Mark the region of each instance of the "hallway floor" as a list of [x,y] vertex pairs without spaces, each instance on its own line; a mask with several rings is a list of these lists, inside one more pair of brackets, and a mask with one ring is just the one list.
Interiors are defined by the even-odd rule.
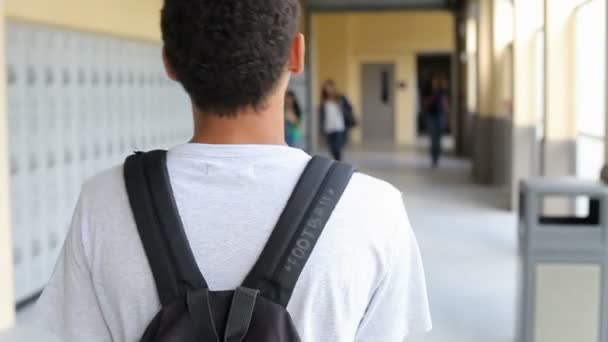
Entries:
[[[408,341],[419,342],[513,342],[515,326],[516,262],[516,216],[504,210],[506,200],[499,189],[477,186],[470,183],[470,165],[466,162],[447,157],[439,169],[431,170],[426,156],[410,151],[390,151],[384,150],[359,150],[347,154],[347,160],[353,163],[363,171],[391,182],[403,191],[410,217],[421,247],[426,268],[434,327],[429,335],[411,337]],[[0,341],[26,341],[32,338],[10,334],[0,334]],[[30,322],[31,310],[26,309],[18,314],[20,323]]]
[[438,170],[431,170],[425,156],[411,152],[398,152],[358,151],[347,154],[347,159],[357,165],[361,170],[390,182],[403,191],[410,218],[420,244],[426,269],[434,328],[429,335],[411,337],[412,342],[514,342],[516,314],[515,309],[517,256],[516,243],[516,215],[504,210],[506,199],[499,189],[477,186],[470,183],[470,166],[467,162],[447,158]]

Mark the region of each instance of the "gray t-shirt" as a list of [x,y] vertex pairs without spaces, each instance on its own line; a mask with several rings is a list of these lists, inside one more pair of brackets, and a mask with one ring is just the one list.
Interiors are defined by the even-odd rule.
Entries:
[[[426,331],[431,329],[424,274],[418,247],[403,204],[401,193],[389,184],[362,174],[356,174],[338,205],[300,278],[288,308],[303,342],[402,341],[411,331]],[[62,253],[51,280],[37,304],[38,324],[67,342],[138,341],[160,307],[154,281],[131,212],[125,188],[122,170],[121,165],[98,175],[84,185]],[[301,151],[282,146],[185,144],[172,149],[168,156],[168,168],[178,208],[195,257],[212,290],[231,290],[239,286],[258,258],[310,156]]]

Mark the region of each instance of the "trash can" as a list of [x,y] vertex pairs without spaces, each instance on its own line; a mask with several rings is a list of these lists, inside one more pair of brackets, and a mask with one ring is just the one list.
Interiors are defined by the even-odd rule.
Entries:
[[[608,342],[608,273],[606,269],[608,265],[608,186],[598,182],[583,181],[572,178],[548,179],[537,178],[524,181],[520,188],[519,239],[520,255],[519,342]],[[583,198],[588,202],[588,213],[581,217],[566,211],[563,215],[543,216],[543,204],[546,198],[564,198],[572,203]]]

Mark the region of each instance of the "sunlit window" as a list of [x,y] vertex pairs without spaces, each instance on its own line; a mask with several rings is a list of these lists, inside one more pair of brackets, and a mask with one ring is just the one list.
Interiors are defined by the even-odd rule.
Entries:
[[542,28],[537,31],[535,38],[535,82],[535,106],[537,127],[536,131],[537,135],[537,141],[541,141],[544,137],[545,131],[545,96],[544,98],[545,90],[545,38],[544,29]]
[[604,163],[606,104],[605,98],[606,92],[606,0],[593,0],[578,8],[576,14],[575,50],[576,62],[575,79],[576,99],[576,110],[578,130],[577,153],[577,173],[579,177],[590,179],[597,179],[601,168]]

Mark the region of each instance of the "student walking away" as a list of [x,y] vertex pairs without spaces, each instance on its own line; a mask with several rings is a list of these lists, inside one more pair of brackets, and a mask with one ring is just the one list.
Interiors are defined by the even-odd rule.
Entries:
[[297,99],[295,92],[291,91],[286,92],[285,105],[285,127],[286,143],[291,147],[301,147],[303,137],[301,129],[301,125],[302,115],[301,108]]
[[427,120],[428,124],[428,129],[431,139],[431,160],[433,168],[438,168],[442,150],[442,140],[443,132],[447,118],[447,114],[449,109],[449,104],[447,92],[447,81],[446,81],[439,77],[434,77],[432,83],[432,94],[428,100],[428,116]]
[[326,137],[327,144],[334,159],[338,161],[342,160],[343,149],[347,142],[349,130],[356,127],[357,123],[353,113],[352,107],[346,96],[339,93],[333,80],[327,80],[322,87],[321,103],[320,110],[320,125]]
[[140,152],[128,157],[125,163],[97,175],[85,183],[58,264],[37,305],[38,323],[65,342],[188,342],[192,341],[305,342],[402,341],[411,332],[431,329],[424,274],[419,250],[399,191],[387,183],[354,171],[352,167],[285,146],[284,97],[291,75],[301,73],[304,63],[304,37],[297,32],[300,9],[298,0],[165,0],[161,18],[167,74],[182,85],[192,100],[193,113],[174,113],[193,116],[194,132],[190,142],[165,151]]

